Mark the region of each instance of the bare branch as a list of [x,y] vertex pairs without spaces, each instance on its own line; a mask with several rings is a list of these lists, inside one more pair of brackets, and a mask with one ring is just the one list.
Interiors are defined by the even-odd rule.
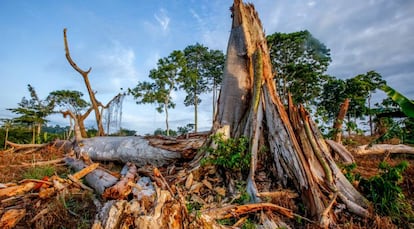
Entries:
[[83,76],[88,75],[92,68],[91,67],[86,71],[83,70],[79,68],[76,64],[72,59],[70,55],[67,39],[67,37],[66,33],[67,29],[65,27],[64,30],[64,39],[65,51],[65,55],[68,61],[73,68]]

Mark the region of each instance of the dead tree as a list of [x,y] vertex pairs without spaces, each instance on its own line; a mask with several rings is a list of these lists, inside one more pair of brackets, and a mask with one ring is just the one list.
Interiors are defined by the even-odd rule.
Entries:
[[97,100],[95,96],[95,92],[92,90],[88,76],[88,75],[92,69],[91,67],[86,71],[85,71],[78,67],[74,61],[72,59],[70,55],[67,39],[66,33],[67,29],[65,28],[63,32],[64,32],[65,55],[67,59],[70,64],[75,70],[81,74],[84,80],[86,88],[87,88],[91,103],[95,113],[96,122],[97,122],[98,131],[97,135],[99,136],[103,136],[105,134],[102,122],[102,118],[101,113],[99,109],[99,107],[103,107],[102,103]]
[[348,110],[350,100],[348,98],[344,100],[345,101],[341,104],[340,109],[338,115],[335,121],[333,126],[334,134],[333,140],[336,142],[340,143],[342,138],[342,128],[344,119]]
[[255,184],[255,173],[258,162],[258,153],[260,145],[266,145],[276,170],[275,175],[282,185],[293,184],[313,217],[323,227],[334,223],[332,204],[338,201],[336,197],[347,206],[348,210],[362,216],[369,216],[367,200],[348,182],[330,155],[329,151],[318,129],[309,116],[308,112],[301,106],[295,106],[290,102],[287,110],[283,105],[277,93],[265,36],[260,20],[252,4],[245,4],[240,0],[235,0],[232,9],[232,27],[227,49],[227,57],[225,65],[223,83],[218,103],[218,112],[215,118],[213,129],[213,133],[222,133],[226,137],[237,138],[244,135],[250,139],[251,162],[250,173],[247,180],[247,189],[253,200],[259,201],[259,191]]

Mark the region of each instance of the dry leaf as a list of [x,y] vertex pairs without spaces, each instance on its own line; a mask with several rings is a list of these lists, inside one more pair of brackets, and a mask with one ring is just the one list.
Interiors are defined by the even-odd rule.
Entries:
[[187,178],[185,183],[185,187],[186,189],[190,189],[191,185],[192,187],[193,179],[193,175],[194,174],[190,173]]
[[211,190],[213,190],[212,184],[208,181],[204,179],[202,182],[205,186]]
[[226,194],[226,189],[222,187],[217,187],[214,189],[216,193],[222,196],[225,196]]

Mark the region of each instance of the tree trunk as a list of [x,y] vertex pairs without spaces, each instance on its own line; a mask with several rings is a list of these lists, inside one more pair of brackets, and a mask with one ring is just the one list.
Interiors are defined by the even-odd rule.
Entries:
[[77,66],[70,56],[66,34],[66,27],[64,30],[64,34],[65,54],[67,59],[70,64],[75,70],[81,74],[83,78],[89,94],[93,110],[94,110],[98,129],[98,134],[96,135],[101,136],[105,135],[104,129],[103,129],[101,113],[99,109],[99,105],[103,107],[101,103],[97,100],[95,96],[95,92],[92,89],[89,81],[88,74],[90,73],[91,69],[84,71]]
[[84,120],[89,114],[91,110],[90,108],[84,115],[74,114],[73,112],[69,110],[65,111],[61,111],[61,112],[65,118],[68,116],[72,119],[74,120],[74,131],[75,139],[78,141],[82,140],[83,138],[87,138],[87,135],[84,124]]
[[342,134],[342,125],[348,109],[349,105],[349,100],[347,97],[343,103],[342,103],[337,117],[334,123],[333,129],[334,131],[333,141],[340,143],[341,142]]
[[311,120],[307,111],[302,106],[296,107],[289,98],[289,114],[285,109],[276,91],[266,39],[258,16],[252,4],[244,4],[239,0],[235,0],[232,8],[233,18],[232,28],[227,49],[227,57],[225,65],[223,83],[218,104],[218,114],[215,120],[213,129],[214,133],[225,133],[226,137],[237,138],[244,135],[250,139],[251,165],[250,171],[247,181],[247,190],[254,201],[260,201],[255,183],[255,172],[258,161],[257,155],[260,147],[259,140],[263,139],[268,147],[276,169],[276,176],[283,185],[293,184],[302,196],[302,200],[313,217],[324,227],[335,223],[333,212],[329,203],[334,201],[333,197],[338,196],[347,206],[349,210],[363,216],[368,216],[367,202],[344,177],[330,155],[329,151],[316,126]]
[[8,140],[8,137],[9,129],[10,128],[6,127],[5,136],[4,149],[6,149],[7,144],[6,144]]
[[143,166],[147,164],[151,164],[157,166],[161,166],[172,163],[175,160],[182,158],[180,153],[171,151],[156,147],[151,146],[150,142],[146,139],[142,137],[128,136],[130,137],[97,137],[85,139],[75,148],[75,152],[79,155],[80,154],[86,153],[92,160],[105,161],[134,162],[137,166]]
[[168,112],[167,103],[164,103],[165,118],[166,126],[166,135],[168,136],[170,135],[169,131],[170,132],[168,120]]

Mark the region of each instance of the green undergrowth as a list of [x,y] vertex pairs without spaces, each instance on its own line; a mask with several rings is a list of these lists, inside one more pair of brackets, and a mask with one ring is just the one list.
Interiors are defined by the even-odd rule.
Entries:
[[246,171],[249,169],[250,163],[249,140],[243,136],[239,138],[235,139],[236,138],[223,139],[222,135],[218,134],[211,137],[216,147],[207,147],[202,150],[208,151],[208,156],[201,161],[201,165],[210,164],[221,166],[225,169],[233,171]]
[[382,216],[389,216],[396,225],[404,227],[414,222],[414,214],[411,205],[407,202],[400,186],[403,180],[403,172],[408,168],[409,164],[406,160],[394,166],[389,165],[388,163],[383,161],[379,165],[379,174],[366,179],[355,173],[352,171],[356,168],[356,164],[352,164],[344,167],[345,173],[344,173],[350,182],[358,181],[358,188],[361,190],[365,197],[373,203],[376,213]]
[[47,176],[48,177],[49,177],[55,174],[56,171],[55,167],[48,165],[44,166],[38,166],[29,168],[28,170],[23,173],[23,178],[26,179],[42,179]]

